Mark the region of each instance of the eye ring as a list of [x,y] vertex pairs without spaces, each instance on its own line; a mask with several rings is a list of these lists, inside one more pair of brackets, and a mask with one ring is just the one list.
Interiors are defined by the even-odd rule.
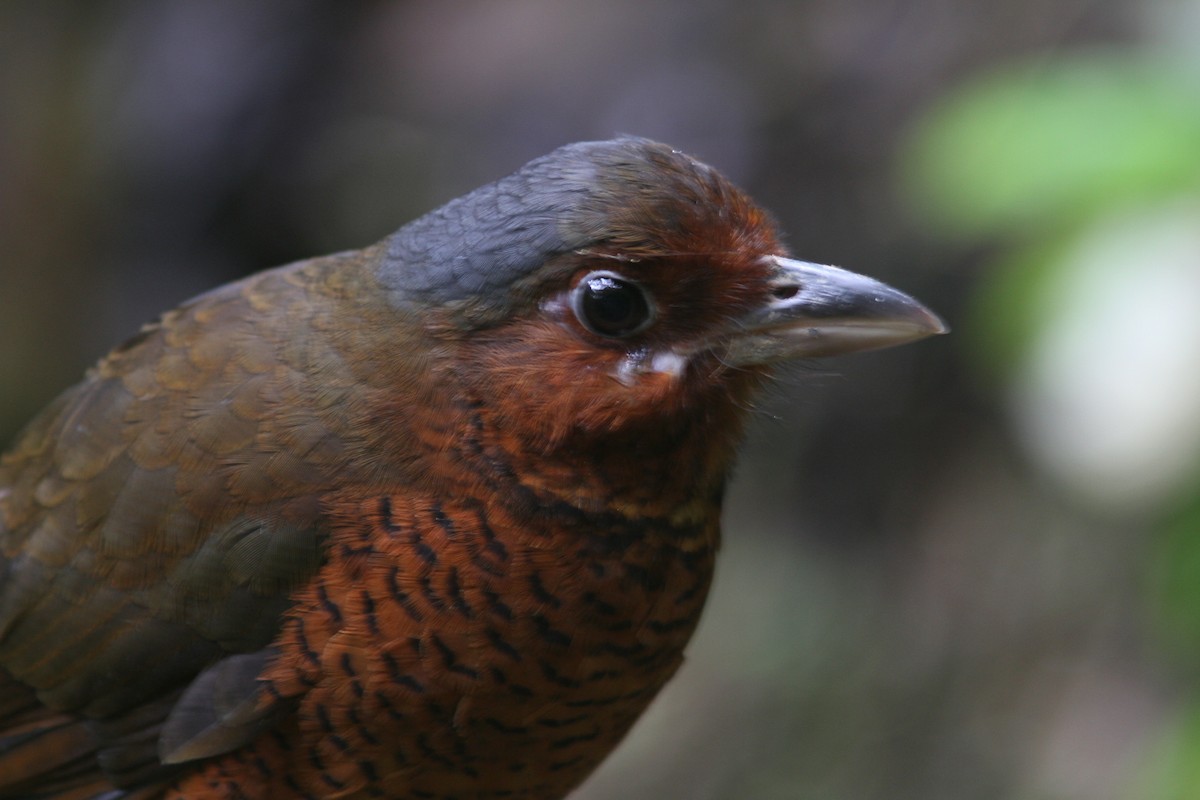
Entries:
[[609,338],[625,338],[645,330],[655,319],[655,308],[649,293],[640,284],[611,271],[599,270],[588,273],[571,292],[571,307],[578,321],[592,333]]

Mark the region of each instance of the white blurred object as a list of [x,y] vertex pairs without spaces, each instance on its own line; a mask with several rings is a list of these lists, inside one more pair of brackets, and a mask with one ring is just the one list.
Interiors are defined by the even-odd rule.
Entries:
[[1083,234],[1056,281],[1047,287],[1049,315],[1016,379],[1013,405],[1018,429],[1031,453],[1051,472],[1105,509],[1146,509],[1194,481],[1200,468],[1200,197],[1183,202],[1101,221]]

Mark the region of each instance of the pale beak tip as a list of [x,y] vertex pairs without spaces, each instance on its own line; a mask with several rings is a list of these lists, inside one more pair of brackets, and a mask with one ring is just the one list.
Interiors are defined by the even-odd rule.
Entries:
[[923,334],[929,336],[945,335],[951,332],[951,329],[942,318],[927,308],[924,308],[924,318],[922,321]]

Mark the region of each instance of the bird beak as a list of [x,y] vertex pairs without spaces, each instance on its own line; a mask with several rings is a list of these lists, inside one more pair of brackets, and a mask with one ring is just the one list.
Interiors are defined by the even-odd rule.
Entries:
[[796,358],[821,357],[889,347],[948,332],[947,326],[931,311],[913,298],[874,279],[832,266],[814,264],[777,256],[766,256],[770,269],[771,295],[766,304],[747,313],[737,320],[740,328],[727,341],[721,360],[734,365],[764,364]]

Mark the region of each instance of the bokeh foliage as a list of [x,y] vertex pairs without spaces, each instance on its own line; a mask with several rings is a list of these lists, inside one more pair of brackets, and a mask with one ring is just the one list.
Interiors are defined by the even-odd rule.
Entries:
[[[906,188],[923,217],[947,236],[995,243],[987,278],[978,284],[968,331],[986,382],[1003,390],[1030,378],[1023,370],[1038,347],[1054,337],[1064,317],[1078,316],[1092,333],[1096,359],[1107,359],[1107,381],[1074,394],[1066,413],[1084,414],[1128,380],[1140,380],[1147,395],[1179,394],[1168,405],[1200,410],[1200,383],[1187,377],[1200,369],[1200,325],[1194,315],[1197,305],[1170,303],[1171,292],[1200,290],[1200,247],[1185,246],[1178,266],[1184,281],[1175,285],[1158,269],[1156,245],[1177,235],[1193,243],[1200,239],[1200,76],[1190,64],[1149,49],[1107,49],[1019,60],[972,79],[945,95],[917,126],[902,163]],[[1138,521],[1148,540],[1143,586],[1149,632],[1189,684],[1200,674],[1200,439],[1187,430],[1189,420],[1178,420],[1183,458],[1158,460],[1165,488],[1142,496],[1121,512]],[[1200,694],[1182,703],[1130,789],[1132,797],[1172,799],[1200,796]],[[1104,332],[1117,328],[1126,339],[1142,340],[1142,357],[1152,360],[1158,352],[1183,351],[1173,363],[1181,375],[1143,373],[1104,345]],[[1116,263],[1085,246],[1119,228],[1138,244]],[[1174,335],[1141,337],[1133,309],[1148,296],[1151,314],[1169,318],[1161,328]],[[1146,410],[1135,403],[1125,407],[1128,415],[1099,415],[1095,420],[1106,426],[1135,426],[1133,416]],[[1041,463],[1049,480],[1075,481],[1071,464]],[[1102,513],[1107,510],[1104,486],[1095,486],[1078,500]],[[1114,463],[1106,473],[1128,481],[1137,464]],[[1019,416],[1040,411],[1012,402],[1009,413]],[[1099,292],[1121,299],[1117,304],[1092,302]],[[1103,437],[1106,431],[1084,426],[1079,435]],[[1102,449],[1090,451],[1092,458],[1114,457]]]

